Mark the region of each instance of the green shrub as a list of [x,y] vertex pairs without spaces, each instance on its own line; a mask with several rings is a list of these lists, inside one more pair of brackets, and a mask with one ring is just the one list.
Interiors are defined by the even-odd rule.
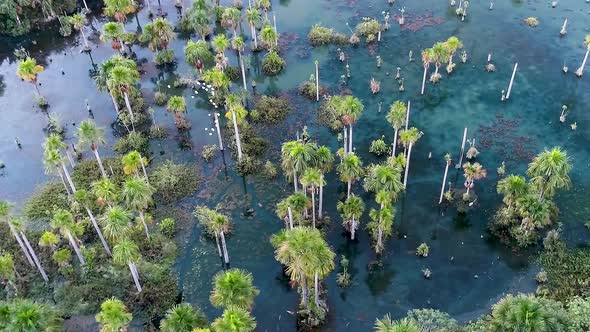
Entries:
[[174,237],[174,236],[176,232],[176,223],[174,219],[170,218],[166,218],[162,220],[161,220],[159,224],[158,223],[158,228],[160,232],[161,233],[167,237],[170,238]]
[[25,216],[28,220],[32,220],[49,221],[52,217],[55,210],[60,209],[69,209],[68,197],[64,185],[60,182],[49,182],[38,187],[25,203],[23,211]]
[[149,176],[150,182],[156,190],[156,196],[164,202],[169,203],[185,197],[195,192],[200,182],[200,177],[197,170],[193,167],[186,164],[176,164],[172,161],[168,160],[156,168]]
[[242,160],[237,162],[235,165],[236,165],[236,170],[239,175],[244,176],[251,174],[253,174],[258,170],[259,164],[260,164],[258,160],[246,154],[244,154]]
[[264,95],[256,99],[254,107],[257,111],[257,115],[255,121],[261,123],[268,124],[272,124],[277,123],[285,119],[285,118],[293,109],[289,101],[284,98],[280,97],[274,97]]
[[567,310],[570,323],[570,332],[585,331],[590,331],[590,298],[584,298],[576,297],[567,303]]
[[407,318],[415,322],[423,331],[442,332],[448,332],[457,331],[458,325],[457,321],[454,319],[447,313],[432,309],[415,309],[408,311]]
[[68,248],[64,248],[54,252],[52,255],[52,258],[58,266],[63,267],[70,265],[71,261],[71,257],[72,255],[71,250],[67,249]]
[[114,145],[113,149],[117,152],[123,155],[128,153],[132,151],[139,151],[142,155],[146,156],[149,148],[149,140],[144,134],[134,131],[125,136],[119,139],[119,141]]
[[349,41],[347,36],[343,34],[335,32],[334,29],[325,27],[319,24],[314,24],[308,34],[308,39],[311,45],[316,46],[326,45],[331,44],[345,44]]
[[564,301],[579,296],[586,297],[590,296],[590,248],[581,248],[569,249],[564,242],[558,241],[550,247],[552,248],[543,251],[539,258],[539,262],[547,276],[547,281],[539,286],[539,292],[552,298],[557,300]]
[[[87,159],[78,163],[75,167],[72,173],[72,179],[78,189],[90,189],[92,183],[102,179],[102,175],[98,164],[95,159]],[[121,182],[124,176],[123,167],[120,158],[104,158],[102,160],[105,170],[111,179],[116,183]],[[113,174],[110,173],[112,169]]]
[[154,96],[154,103],[159,106],[163,106],[167,104],[169,97],[166,93],[158,91],[157,91]]
[[328,127],[334,131],[341,131],[344,127],[339,109],[339,105],[341,98],[340,96],[331,96],[321,104],[319,111],[319,119],[320,123]]
[[234,81],[234,82],[241,79],[241,70],[239,67],[235,66],[227,66],[225,70],[225,73],[230,81]]
[[417,256],[426,257],[429,255],[429,246],[425,243],[421,243],[418,247],[416,251],[416,254]]
[[360,23],[356,25],[355,33],[361,36],[366,37],[366,42],[371,42],[377,39],[377,35],[382,28],[378,21],[375,19],[364,17]]
[[274,76],[280,73],[283,69],[286,64],[285,62],[276,51],[272,50],[266,54],[263,60],[262,67],[263,72],[268,76]]
[[175,62],[175,57],[174,52],[171,48],[159,51],[155,54],[155,58],[154,61],[156,65],[166,65],[171,64]]
[[266,179],[270,180],[276,178],[278,173],[277,170],[276,166],[270,161],[266,161],[266,163],[264,165],[262,172],[262,176]]
[[209,162],[214,158],[215,154],[219,149],[217,145],[213,144],[214,145],[205,145],[203,148],[202,153],[202,157],[208,162]]
[[389,154],[390,150],[389,146],[385,143],[385,142],[382,137],[381,139],[376,140],[372,141],[369,151],[369,152],[373,153],[378,156]]

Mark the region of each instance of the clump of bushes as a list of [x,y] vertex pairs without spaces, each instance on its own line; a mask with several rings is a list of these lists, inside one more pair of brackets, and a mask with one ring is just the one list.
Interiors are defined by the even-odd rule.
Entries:
[[274,124],[279,122],[283,120],[293,109],[290,103],[287,99],[280,97],[276,97],[264,95],[256,99],[254,107],[257,112],[252,115],[254,121],[259,123],[270,124]]
[[208,162],[209,162],[214,158],[216,151],[220,150],[219,149],[217,145],[215,144],[211,145],[205,145],[203,148],[202,153],[202,157]]
[[242,160],[237,162],[235,165],[237,173],[242,176],[247,176],[245,175],[253,174],[256,172],[260,165],[259,161],[253,157],[250,156],[246,154],[243,154]]
[[274,179],[276,178],[278,174],[276,166],[270,161],[266,161],[266,163],[265,163],[262,171],[262,175],[264,178],[269,180]]
[[69,205],[67,195],[64,186],[61,182],[49,182],[39,187],[38,187],[25,203],[23,213],[28,220],[34,220],[49,221],[52,217],[55,210],[60,209],[68,209]]
[[[301,83],[298,88],[298,92],[302,95],[311,100],[316,100],[317,96],[316,83],[315,75],[312,74],[309,79]],[[327,92],[325,87],[323,87],[320,83],[320,96],[325,95]]]
[[165,236],[169,238],[171,238],[175,235],[176,229],[176,223],[174,219],[170,218],[166,218],[162,220],[161,220],[158,226],[159,231]]
[[372,18],[364,17],[361,22],[357,25],[355,29],[355,33],[366,38],[366,42],[369,43],[377,39],[378,32],[382,30],[381,24],[377,20]]
[[134,131],[123,137],[114,145],[113,149],[117,152],[121,154],[126,154],[132,151],[139,151],[142,155],[146,155],[149,147],[149,141],[147,137],[141,133],[136,131]]
[[378,156],[382,156],[388,154],[389,154],[390,150],[389,146],[387,145],[382,137],[381,139],[376,140],[372,141],[371,145],[369,149],[369,152],[373,153]]
[[320,107],[319,112],[319,122],[328,127],[334,131],[340,131],[344,128],[341,115],[339,105],[341,98],[336,96],[331,96],[324,101]]
[[154,61],[157,66],[158,64],[158,66],[171,64],[175,62],[175,58],[174,51],[171,49],[167,49],[159,51],[155,54],[155,56]]
[[154,96],[154,103],[159,106],[163,106],[167,104],[169,97],[166,93],[158,91],[157,91]]
[[535,17],[526,17],[528,18],[524,19],[525,24],[526,24],[531,27],[537,27],[539,24],[539,20]]
[[266,54],[263,60],[262,67],[264,73],[268,76],[274,76],[280,73],[283,69],[286,63],[276,51],[272,50]]
[[421,243],[418,247],[416,251],[416,255],[422,257],[427,257],[429,254],[429,246],[425,243]]
[[556,300],[563,301],[579,296],[588,296],[590,293],[590,248],[581,248],[569,249],[563,241],[559,240],[554,240],[551,246],[546,247],[539,257],[539,262],[545,274],[544,278],[546,282],[540,284],[537,292],[542,295],[547,296]]
[[241,71],[240,67],[234,66],[227,66],[224,71],[230,81],[236,81],[240,79],[241,77]]
[[308,39],[311,45],[316,46],[326,45],[331,44],[345,44],[348,42],[348,38],[345,34],[335,32],[333,28],[328,28],[323,26],[319,24],[314,24],[308,34]]
[[187,196],[194,192],[197,188],[200,182],[200,177],[198,171],[193,167],[186,164],[176,164],[170,160],[168,160],[156,168],[149,177],[150,182],[156,190],[156,196],[160,198],[163,202],[168,203],[178,200]]
[[[72,173],[72,179],[78,189],[90,189],[91,184],[103,178],[98,164],[95,159],[87,159],[78,163],[75,167]],[[109,176],[115,183],[120,182],[124,176],[123,166],[119,158],[106,158],[102,160],[105,170]],[[112,169],[113,174],[110,173]]]

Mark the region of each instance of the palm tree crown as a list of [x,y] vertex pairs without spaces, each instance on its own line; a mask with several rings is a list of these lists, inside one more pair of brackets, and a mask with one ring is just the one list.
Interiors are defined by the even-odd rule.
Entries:
[[101,332],[118,332],[124,330],[131,321],[133,316],[128,312],[127,308],[123,302],[113,297],[109,299],[104,301],[101,305],[101,310],[95,317],[101,328]]
[[253,285],[253,277],[249,272],[236,268],[218,273],[215,277],[213,283],[213,289],[211,293],[210,300],[214,306],[227,308],[232,307],[237,307],[248,310],[251,308],[255,297],[259,294],[259,290]]

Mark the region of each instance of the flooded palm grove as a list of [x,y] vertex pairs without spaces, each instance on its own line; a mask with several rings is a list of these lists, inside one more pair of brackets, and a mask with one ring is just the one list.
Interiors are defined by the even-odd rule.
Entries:
[[[100,90],[101,65],[118,52],[116,39],[105,38],[103,26],[114,19],[103,14],[103,3],[89,2],[88,23],[64,38],[57,21],[19,37],[0,36],[0,200],[11,201],[13,213],[18,215],[35,190],[50,180],[61,182],[60,178],[46,172],[43,144],[56,124],[63,126],[63,139],[70,153],[94,160],[92,149],[79,147],[79,127],[88,118],[104,130],[104,143],[99,146],[102,159],[122,156],[113,150],[118,140],[135,130],[150,134],[145,161],[148,174],[168,160],[197,169],[198,186],[182,199],[171,201],[159,195],[149,207],[154,220],[152,232],[161,218],[175,218],[177,251],[172,277],[177,278],[178,298],[200,307],[211,321],[224,311],[210,302],[213,277],[222,270],[235,267],[250,272],[259,291],[250,310],[258,331],[296,331],[301,279],[292,278],[276,258],[271,236],[290,228],[287,213],[276,204],[294,193],[294,185],[308,200],[294,224],[316,220],[321,183],[322,215],[316,225],[333,255],[332,266],[321,277],[321,297],[329,309],[319,331],[370,331],[385,313],[398,320],[411,309],[430,308],[445,312],[462,324],[479,318],[508,293],[534,293],[538,286],[535,276],[541,269],[538,260],[546,230],[556,229],[570,248],[587,245],[590,235],[585,225],[590,219],[590,91],[590,74],[576,75],[588,49],[584,42],[590,32],[590,4],[581,0],[542,1],[532,0],[478,1],[392,0],[272,0],[269,9],[260,11],[260,21],[252,29],[247,18],[248,0],[240,5],[242,18],[234,24],[211,23],[206,43],[219,48],[215,35],[224,34],[228,40],[221,57],[193,61],[186,56],[185,45],[202,39],[198,31],[186,33],[180,27],[185,16],[199,15],[188,9],[204,4],[214,9],[216,2],[187,0],[181,3],[163,1],[144,3],[124,21],[124,31],[145,34],[158,17],[165,17],[175,28],[175,38],[166,41],[164,49],[173,51],[174,63],[156,66],[153,40],[139,39],[122,47],[136,63],[140,75],[129,90],[120,89],[119,113],[128,111],[122,95],[130,91],[145,98],[136,124],[119,120],[107,81]],[[524,249],[504,241],[489,226],[505,197],[497,189],[498,182],[510,174],[525,175],[534,156],[555,146],[567,152],[571,165],[569,189],[559,187],[552,199],[552,221]],[[368,226],[384,208],[377,190],[367,189],[372,165],[385,165],[398,178],[388,212],[394,218],[390,237],[385,236],[381,253],[375,253],[374,227]],[[232,220],[231,233],[225,236],[229,265],[224,264],[215,240],[194,211],[197,205],[215,209]],[[289,162],[283,143],[293,140],[294,151],[314,142],[329,149],[335,161],[317,174],[305,171],[312,156]],[[20,48],[45,69],[36,75],[37,89],[49,106],[39,107],[35,86],[17,75]],[[231,68],[230,100],[223,100],[218,78],[200,79],[214,66]],[[354,213],[345,168],[351,166],[350,154],[359,157],[365,170],[350,179],[351,197],[362,199],[362,209]],[[355,107],[347,95],[362,103],[362,111],[332,118],[328,107],[335,97],[348,112]],[[329,41],[311,44],[308,35],[315,24],[332,29]],[[277,75],[270,75],[264,59],[276,50],[286,63]],[[399,138],[388,115],[396,100],[402,112]],[[257,32],[257,43],[268,44],[268,28],[279,33],[277,43],[255,51],[252,30]],[[92,313],[76,315],[91,321],[79,329],[98,330]],[[441,57],[454,35],[461,45]],[[387,160],[395,137],[399,161]],[[134,321],[131,330],[146,330],[145,318]],[[347,287],[342,287],[342,257],[346,258]],[[243,147],[238,147],[233,134],[239,124]],[[281,97],[264,106],[262,95]],[[291,171],[302,163],[295,186]],[[225,149],[207,151],[221,139]],[[236,36],[242,36],[244,45],[233,48]],[[184,97],[184,105],[174,105],[174,96]],[[353,241],[350,220],[358,223]],[[168,103],[157,101],[164,94],[171,98]],[[221,6],[231,6],[234,1],[221,1]],[[351,45],[351,34],[360,41]],[[314,285],[308,287],[313,301]],[[378,180],[377,188],[389,185]],[[524,222],[514,232],[523,232]],[[279,174],[272,174],[271,162]]]

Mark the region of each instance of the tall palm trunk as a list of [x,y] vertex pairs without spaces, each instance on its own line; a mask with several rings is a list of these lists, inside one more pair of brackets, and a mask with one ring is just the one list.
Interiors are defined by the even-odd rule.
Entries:
[[324,175],[322,172],[321,177],[321,182],[319,188],[319,201],[318,218],[322,219],[323,217],[323,199]]
[[[304,195],[305,198],[307,198],[307,187],[304,185],[302,185],[302,191]],[[307,219],[308,217],[308,210],[307,206],[305,206],[304,211],[304,218]]]
[[89,50],[90,49],[87,38],[83,30],[84,28],[83,26],[80,30],[85,47],[85,49]]
[[[469,193],[472,186],[473,182],[468,180],[467,183],[467,189],[466,194],[468,198],[469,194]],[[542,198],[542,193],[540,193],[540,194]]]
[[315,187],[312,187],[312,191],[311,195],[312,199],[312,225],[314,229],[316,226],[316,215],[315,198]]
[[140,153],[140,161],[144,177],[147,183],[148,182],[149,184],[149,181],[146,170],[144,162],[142,157]]
[[65,179],[61,170],[62,169],[58,169],[58,173],[60,176],[62,182],[66,190],[68,196],[72,195],[71,194],[70,188],[69,188],[67,183],[66,185]]
[[87,12],[91,12],[90,11],[87,4],[86,0],[82,0],[85,8]]
[[73,193],[77,192],[74,184],[70,176],[66,166],[63,161],[61,163],[62,169],[71,188]]
[[356,225],[356,221],[354,217],[352,217],[351,228],[351,240],[355,240]]
[[294,188],[294,192],[297,192],[298,191],[297,178],[297,173],[294,167],[293,172],[293,180]]
[[110,95],[114,106],[117,113],[118,116],[119,111],[120,113],[119,107],[115,98],[113,94],[109,92]]
[[314,277],[314,301],[316,306],[318,306],[319,300],[319,276],[318,272],[315,272]]
[[246,76],[245,68],[243,58],[241,52],[242,51],[238,51],[239,61],[241,67],[243,84],[244,91],[247,91],[247,87]]
[[588,58],[590,53],[590,45],[587,49],[586,53],[581,66],[577,69],[576,74],[577,76],[581,77],[583,74],[584,69]]
[[292,209],[289,205],[288,209],[289,225],[290,229],[293,229],[294,225],[293,227],[293,218]]
[[26,236],[23,232],[20,232],[20,235],[31,255],[34,261],[34,262],[43,278],[45,282],[49,281],[48,277],[37,256],[29,242]]
[[22,240],[19,234],[14,227],[9,221],[7,221],[11,232],[15,238],[20,247],[31,266],[35,267],[35,264],[31,257]]
[[406,188],[407,184],[407,180],[409,171],[409,167],[411,155],[411,153],[413,145],[414,144],[410,143],[408,149],[408,153],[406,163],[406,165],[404,177],[404,189]]
[[347,150],[348,144],[348,137],[346,127],[344,127],[343,133],[344,131],[343,137],[344,147],[343,145],[344,151],[343,149],[345,155],[346,154],[348,153],[348,148]]
[[351,189],[352,179],[349,179],[347,183],[347,198],[350,198],[351,193]]
[[303,274],[300,278],[301,280],[302,298],[302,302],[304,306],[308,308],[309,307],[308,303],[307,286],[307,279]]
[[146,231],[146,235],[149,241],[150,238],[150,236],[149,232],[148,227],[145,221],[145,217],[143,211],[139,211],[140,219],[141,220],[144,227],[145,233]]
[[351,153],[353,152],[353,133],[352,124],[350,124],[349,127],[349,143],[348,152]]
[[76,254],[79,260],[81,265],[85,265],[85,261],[82,254],[80,249],[77,244],[70,231],[68,229],[66,232],[66,236],[67,236],[71,246],[73,247]]
[[250,24],[251,29],[251,33],[253,37],[254,41],[254,45],[255,49],[259,49],[258,48],[257,36],[255,26],[254,24]]
[[229,257],[226,244],[224,233],[222,230],[220,233],[221,242],[223,251],[224,261],[227,264],[229,264]]
[[424,68],[423,78],[421,90],[421,95],[425,94],[424,93],[426,78],[428,67],[428,65],[425,65]]
[[223,256],[219,240],[219,236],[216,232],[215,237],[216,243],[218,251],[219,256],[222,257],[223,257]]
[[105,250],[109,256],[113,256],[107,242],[105,240],[101,230],[96,221],[96,219],[92,212],[89,208],[85,206],[86,211],[91,221],[94,228],[98,235],[103,246]]
[[448,66],[451,66],[453,62],[452,61],[453,57],[453,53],[452,52],[449,56]]
[[443,199],[444,192],[446,181],[446,180],[448,173],[448,169],[450,165],[450,161],[446,163],[446,165],[443,180],[442,184],[441,189],[439,200],[439,204],[441,204]]
[[70,164],[70,165],[72,168],[75,167],[75,163],[70,152],[68,148],[67,147],[65,151],[66,155],[66,156]]
[[393,144],[392,153],[391,157],[395,157],[397,142],[397,140],[399,128],[395,128],[394,131],[394,137]]
[[237,146],[238,154],[238,160],[241,161],[243,156],[242,153],[241,143],[240,138],[238,126],[236,116],[234,111],[232,111],[232,117],[235,134],[236,146]]
[[138,292],[142,292],[142,287],[139,280],[139,276],[136,265],[132,262],[128,262],[128,265],[130,269],[135,285],[138,291]]
[[383,235],[383,229],[381,223],[381,219],[378,228],[378,234],[376,248],[376,252],[379,253],[382,251],[383,245],[382,241]]
[[134,127],[134,115],[131,106],[128,94],[126,93],[128,92],[124,92],[124,98],[127,109],[130,115],[130,118],[132,123],[133,129]]
[[437,62],[435,65],[435,72],[434,74],[435,76],[438,75],[439,69],[441,65],[440,62]]
[[95,156],[99,165],[103,178],[107,179],[107,175],[106,173],[101,159],[96,144],[92,143],[92,149],[91,149]]

